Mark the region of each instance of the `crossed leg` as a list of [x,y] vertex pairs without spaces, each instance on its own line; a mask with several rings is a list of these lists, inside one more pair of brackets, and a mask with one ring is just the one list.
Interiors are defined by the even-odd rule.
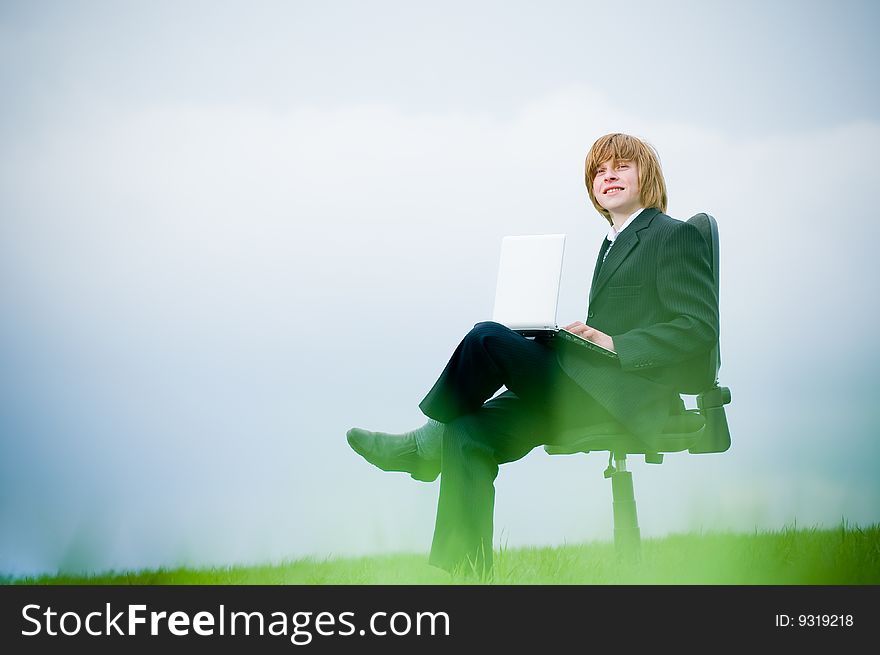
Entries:
[[[538,444],[551,443],[561,431],[574,426],[609,420],[606,411],[558,368],[554,351],[545,344],[527,339],[503,326],[491,322],[477,324],[461,342],[437,382],[420,405],[426,415],[446,424],[442,444],[440,493],[430,563],[451,571],[463,565],[479,573],[491,571],[494,500],[494,483],[500,464],[520,459]],[[494,398],[490,398],[503,385],[509,390]]]

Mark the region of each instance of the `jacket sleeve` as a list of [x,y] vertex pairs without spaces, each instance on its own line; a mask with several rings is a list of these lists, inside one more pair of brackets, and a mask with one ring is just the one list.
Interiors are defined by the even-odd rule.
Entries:
[[718,341],[718,301],[713,279],[709,246],[695,226],[682,222],[671,228],[659,248],[658,267],[656,276],[657,292],[664,316],[668,316],[669,320],[645,327],[636,328],[621,334],[612,336],[622,369],[631,371],[670,366],[681,363],[711,349]]

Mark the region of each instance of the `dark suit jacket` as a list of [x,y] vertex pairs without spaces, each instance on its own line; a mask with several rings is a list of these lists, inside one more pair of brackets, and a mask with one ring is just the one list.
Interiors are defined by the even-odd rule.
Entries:
[[709,388],[714,381],[714,366],[708,355],[718,339],[718,301],[713,280],[709,247],[695,226],[672,218],[652,207],[642,211],[617,238],[604,264],[601,260],[610,242],[603,240],[593,277],[586,324],[612,336],[620,361],[611,360],[574,345],[557,343],[557,359],[565,373],[601,404],[629,431],[647,442],[651,435],[661,432],[670,412],[682,405],[678,393],[698,393]]

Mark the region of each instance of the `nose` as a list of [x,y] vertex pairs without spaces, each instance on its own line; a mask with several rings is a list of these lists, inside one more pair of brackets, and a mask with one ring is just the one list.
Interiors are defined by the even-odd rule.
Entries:
[[617,180],[615,179],[619,179],[613,171],[608,171],[604,176],[604,180],[607,182]]

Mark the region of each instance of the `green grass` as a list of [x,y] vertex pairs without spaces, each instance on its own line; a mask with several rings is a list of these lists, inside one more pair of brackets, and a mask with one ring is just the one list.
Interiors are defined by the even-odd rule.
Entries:
[[[685,534],[642,540],[641,562],[629,565],[619,562],[612,543],[598,542],[547,548],[503,549],[495,555],[495,584],[735,584],[786,585],[880,584],[880,523],[861,528],[843,525],[835,529],[784,529],[773,532]],[[106,573],[88,577],[48,576],[5,580],[14,584],[395,584],[459,584],[473,582],[467,578],[455,577],[428,565],[426,554],[396,554],[361,558],[304,559],[273,565],[193,569],[185,568]]]

